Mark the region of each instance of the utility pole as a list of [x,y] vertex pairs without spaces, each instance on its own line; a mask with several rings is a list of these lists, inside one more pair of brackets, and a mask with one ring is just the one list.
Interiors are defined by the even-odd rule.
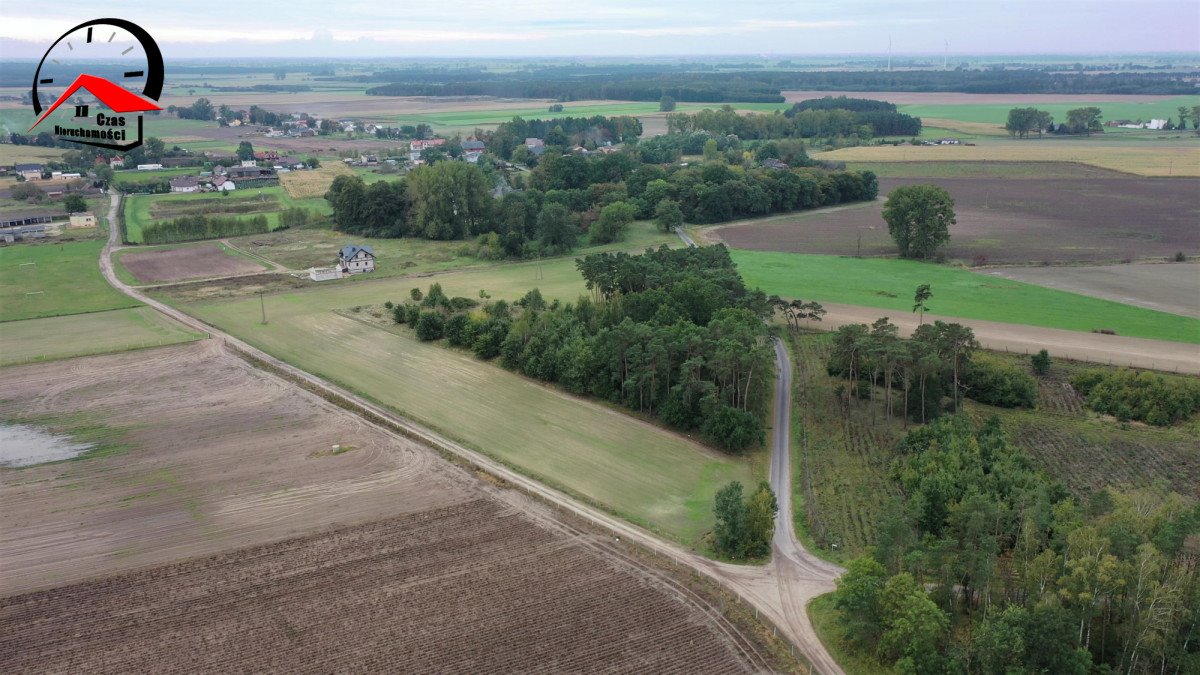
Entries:
[[260,304],[262,313],[262,317],[261,324],[264,325],[268,324],[265,309],[264,291],[259,291],[260,300]]

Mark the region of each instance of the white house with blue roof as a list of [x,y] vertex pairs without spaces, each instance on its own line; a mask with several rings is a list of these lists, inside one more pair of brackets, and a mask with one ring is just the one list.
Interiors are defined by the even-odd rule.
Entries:
[[339,250],[339,265],[344,273],[355,274],[375,271],[375,257],[370,246],[364,245],[346,245]]

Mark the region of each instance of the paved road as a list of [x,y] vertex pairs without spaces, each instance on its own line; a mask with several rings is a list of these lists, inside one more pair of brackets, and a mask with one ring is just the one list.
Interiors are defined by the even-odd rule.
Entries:
[[[660,538],[636,526],[584,504],[430,430],[409,421],[350,392],[277,359],[208,324],[144,295],[139,289],[124,284],[113,271],[112,253],[121,248],[116,220],[120,195],[112,194],[109,216],[110,236],[100,258],[101,271],[113,287],[193,329],[219,339],[223,347],[245,353],[327,395],[336,397],[386,421],[407,437],[451,453],[541,499],[571,511],[597,525],[708,576],[734,592],[770,620],[813,664],[815,673],[842,674],[817,637],[806,615],[807,600],[834,589],[833,580],[842,570],[809,555],[792,535],[789,458],[791,387],[791,367],[785,351],[776,343],[778,374],[775,407],[776,428],[772,451],[771,481],[780,499],[781,515],[777,522],[772,563],[764,567],[733,565],[713,561]],[[376,425],[388,433],[396,433],[392,427]]]
[[685,246],[692,247],[696,247],[695,241],[681,228],[676,228],[675,231]]

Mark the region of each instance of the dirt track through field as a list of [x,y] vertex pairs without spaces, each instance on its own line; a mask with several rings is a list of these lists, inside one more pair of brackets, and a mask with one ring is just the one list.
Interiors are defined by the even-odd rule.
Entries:
[[[1200,375],[1200,345],[1080,332],[926,314],[924,322],[939,320],[959,323],[971,327],[982,346],[987,349],[1031,354],[1046,348],[1054,357],[1081,361]],[[823,303],[827,313],[821,323],[810,323],[809,327],[822,330],[831,330],[844,325],[860,323],[869,324],[886,315],[899,327],[901,334],[907,336],[918,326],[918,316],[892,310],[827,303]]]

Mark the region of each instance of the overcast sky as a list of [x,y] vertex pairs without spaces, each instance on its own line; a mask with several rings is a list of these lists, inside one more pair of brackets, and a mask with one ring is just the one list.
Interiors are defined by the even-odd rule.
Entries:
[[5,2],[0,29],[0,58],[39,58],[48,44],[69,28],[90,19],[109,15],[142,24],[155,38],[166,57],[267,56],[365,57],[594,55],[599,56],[755,54],[885,54],[890,36],[894,54],[941,54],[948,40],[951,54],[1084,54],[1200,51],[1200,3],[1195,0],[1051,0],[995,2],[988,0],[866,2],[809,0],[446,0],[432,2],[342,1],[319,0],[190,2],[63,0],[20,2]]

